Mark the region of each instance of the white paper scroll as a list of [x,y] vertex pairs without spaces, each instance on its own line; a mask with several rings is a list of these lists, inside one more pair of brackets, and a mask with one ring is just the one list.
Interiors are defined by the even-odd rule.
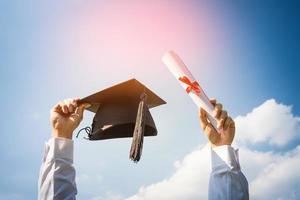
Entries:
[[[197,85],[197,83],[195,79],[191,73],[183,62],[178,55],[176,55],[173,51],[169,51],[164,55],[162,59],[163,62],[179,82],[184,89],[186,89],[190,86],[190,90],[188,93],[189,95],[197,106],[202,108],[208,113],[208,118],[216,130],[217,130],[217,120],[213,117],[213,113],[214,107],[210,102],[208,98],[203,90],[200,85]],[[182,78],[185,77],[193,84],[190,85],[180,80],[180,78]],[[200,91],[200,92],[195,91],[191,86],[191,85],[196,87],[201,90]]]

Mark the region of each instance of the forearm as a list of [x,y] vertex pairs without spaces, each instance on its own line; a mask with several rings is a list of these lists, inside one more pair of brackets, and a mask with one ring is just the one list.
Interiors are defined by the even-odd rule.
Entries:
[[75,180],[75,170],[73,166],[73,141],[68,139],[60,138],[52,138],[45,144],[45,153],[43,161],[40,172],[39,183],[39,191],[38,198],[43,200],[52,199],[74,199],[77,192]]
[[238,151],[233,149],[232,146],[224,145],[219,147],[213,148],[211,149],[212,171],[210,178],[209,189],[209,199],[212,200],[222,199],[227,200],[245,200],[249,199],[248,188],[248,183],[245,177],[241,171],[240,168],[238,155]]

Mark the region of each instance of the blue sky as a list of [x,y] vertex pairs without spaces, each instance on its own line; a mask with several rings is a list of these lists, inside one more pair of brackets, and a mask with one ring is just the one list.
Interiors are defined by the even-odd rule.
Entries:
[[[135,77],[157,93],[169,103],[152,111],[159,131],[158,137],[146,139],[143,159],[138,165],[134,165],[127,160],[130,140],[117,140],[91,143],[80,139],[75,140],[75,166],[80,177],[79,186],[80,199],[88,199],[101,194],[105,200],[105,195],[117,194],[123,197],[134,195],[142,185],[148,185],[169,177],[174,173],[174,162],[181,159],[199,145],[206,143],[206,139],[202,134],[198,123],[196,107],[161,62],[161,57],[166,50],[172,49],[180,55],[208,94],[222,102],[233,117],[249,113],[268,99],[275,99],[277,103],[293,106],[292,113],[295,117],[300,115],[299,75],[300,53],[300,3],[296,1],[165,1],[158,3],[147,1],[79,1],[4,1],[0,1],[0,81],[2,112],[0,118],[2,130],[0,148],[2,164],[0,168],[0,199],[32,199],[36,197],[38,173],[43,151],[43,144],[50,137],[49,110],[59,100],[70,97],[83,97],[116,83]],[[299,143],[299,137],[282,147],[260,143],[249,146],[250,149],[283,153],[296,147]],[[82,126],[91,124],[92,115],[87,112]],[[89,158],[90,153],[98,152],[95,159]],[[89,179],[94,173],[97,180]]]

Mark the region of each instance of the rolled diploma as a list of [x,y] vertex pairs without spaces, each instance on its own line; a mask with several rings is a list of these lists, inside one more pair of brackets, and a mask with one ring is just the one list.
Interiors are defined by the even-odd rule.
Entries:
[[[179,80],[179,78],[185,76],[192,82],[196,81],[194,77],[180,58],[179,56],[172,51],[169,51],[163,56],[162,61],[164,63],[179,82],[184,89],[185,89],[189,86],[188,85]],[[217,121],[213,116],[214,107],[210,102],[208,98],[200,85],[199,87],[201,91],[199,95],[192,90],[189,94],[189,95],[197,106],[202,108],[208,113],[208,118],[211,123],[216,130],[217,130]]]

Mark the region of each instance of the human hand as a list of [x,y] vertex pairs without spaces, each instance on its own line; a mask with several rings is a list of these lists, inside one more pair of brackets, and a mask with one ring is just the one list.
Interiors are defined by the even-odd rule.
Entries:
[[84,109],[89,107],[91,105],[86,103],[79,105],[78,106],[79,100],[80,99],[67,99],[65,100],[60,102],[51,109],[50,114],[50,120],[52,127],[52,137],[61,137],[65,138],[72,139],[73,132],[78,126],[82,120],[83,116]]
[[224,145],[231,145],[232,142],[234,138],[235,132],[235,124],[231,117],[227,115],[227,111],[223,110],[222,109],[223,106],[215,100],[214,99],[209,101],[214,105],[215,109],[214,110],[214,116],[217,120],[218,124],[217,130],[215,129],[209,121],[207,117],[207,114],[205,110],[201,108],[199,113],[200,123],[203,130],[207,136],[210,142],[212,147],[214,147]]

